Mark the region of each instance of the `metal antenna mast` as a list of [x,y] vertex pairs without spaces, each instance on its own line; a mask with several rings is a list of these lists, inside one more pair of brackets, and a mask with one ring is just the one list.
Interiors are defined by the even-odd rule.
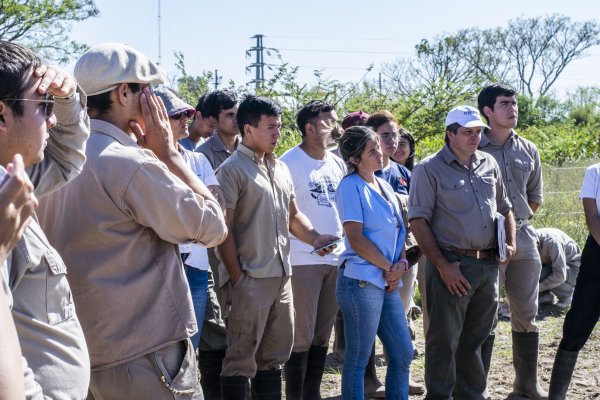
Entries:
[[158,0],[158,64],[160,65],[162,60],[161,55],[161,0]]

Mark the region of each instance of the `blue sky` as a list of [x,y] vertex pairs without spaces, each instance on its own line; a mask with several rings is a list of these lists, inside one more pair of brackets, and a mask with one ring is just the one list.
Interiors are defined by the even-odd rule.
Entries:
[[[319,68],[324,76],[347,82],[360,80],[369,65],[374,64],[373,70],[367,75],[367,79],[376,79],[383,64],[414,54],[414,47],[421,38],[432,38],[445,32],[450,33],[462,28],[476,27],[485,28],[505,25],[512,18],[540,16],[556,13],[567,15],[576,21],[591,20],[600,21],[600,2],[589,0],[504,0],[500,2],[423,0],[419,1],[396,1],[258,0],[251,1],[161,0],[161,65],[165,68],[170,79],[178,78],[173,51],[184,52],[187,72],[195,76],[205,70],[217,70],[225,83],[232,78],[238,86],[253,79],[253,73],[244,72],[253,59],[246,57],[246,51],[255,44],[250,38],[256,34],[264,34],[264,46],[279,49],[284,62],[300,67],[299,79],[308,83],[316,81],[312,72]],[[101,16],[73,25],[72,38],[90,45],[110,41],[125,42],[137,48],[155,60],[159,58],[158,30],[158,0],[95,0]],[[556,87],[560,92],[579,86],[600,86],[600,46],[588,50],[588,56],[575,62],[566,69]],[[275,64],[282,62],[273,56],[266,56],[265,61]]]

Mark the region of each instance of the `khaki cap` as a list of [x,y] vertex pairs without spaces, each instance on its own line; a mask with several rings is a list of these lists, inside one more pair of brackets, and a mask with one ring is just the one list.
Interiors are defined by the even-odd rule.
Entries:
[[127,45],[120,43],[103,43],[91,47],[77,62],[74,69],[75,78],[81,87],[88,96],[92,96],[107,92],[112,90],[122,83],[157,84],[162,84],[165,80],[165,74],[162,68],[157,65],[141,52]]

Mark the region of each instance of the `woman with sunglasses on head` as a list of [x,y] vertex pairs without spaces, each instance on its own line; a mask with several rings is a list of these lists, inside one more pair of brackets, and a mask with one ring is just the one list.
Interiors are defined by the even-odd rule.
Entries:
[[[207,158],[201,153],[188,150],[179,144],[179,139],[189,136],[188,123],[195,114],[195,109],[176,96],[173,92],[167,89],[162,88],[155,90],[156,95],[161,98],[167,111],[172,132],[172,140],[188,166],[208,188],[219,202],[221,208],[225,211],[224,199],[216,176]],[[192,243],[179,245],[191,294],[198,328],[198,332],[191,338],[194,350],[198,350],[207,301],[208,283],[208,271],[209,265],[207,248],[198,244]]]
[[363,400],[364,396],[363,379],[376,334],[378,335],[387,351],[388,361],[385,389],[387,399],[408,399],[409,368],[414,354],[398,289],[402,275],[408,268],[404,250],[405,228],[398,201],[393,189],[386,181],[375,176],[375,172],[383,167],[383,158],[377,134],[369,127],[355,126],[346,130],[340,140],[340,152],[348,168],[349,174],[340,182],[336,194],[336,202],[345,233],[346,250],[341,255],[337,282],[336,297],[344,319],[344,331],[346,340],[345,359],[342,374],[342,398]]

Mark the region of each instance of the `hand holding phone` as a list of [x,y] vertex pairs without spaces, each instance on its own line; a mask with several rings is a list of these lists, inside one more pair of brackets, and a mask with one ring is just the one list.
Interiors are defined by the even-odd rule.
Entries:
[[317,254],[321,251],[327,249],[340,243],[343,242],[344,238],[343,237],[338,239],[337,239],[311,251],[311,254]]

